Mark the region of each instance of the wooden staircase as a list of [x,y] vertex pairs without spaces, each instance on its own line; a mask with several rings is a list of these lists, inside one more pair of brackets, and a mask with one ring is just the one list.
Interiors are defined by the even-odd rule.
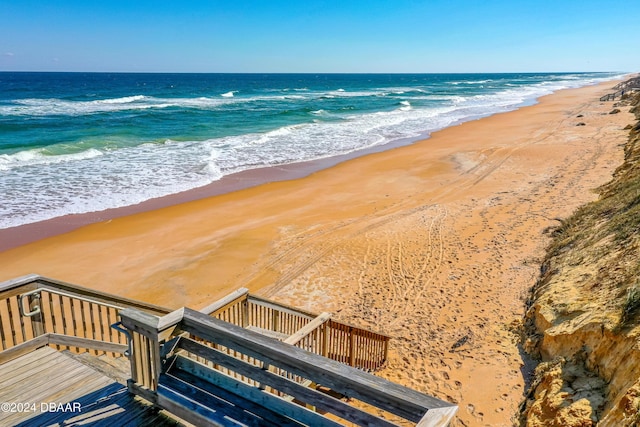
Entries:
[[620,83],[613,87],[614,92],[603,96],[600,99],[602,102],[611,100],[615,100],[617,98],[622,98],[623,95],[640,89],[640,77],[636,77]]
[[[195,369],[184,368],[196,363],[182,356],[177,359],[178,364],[161,376],[158,394],[164,397],[166,402],[171,402],[171,411],[186,418],[190,418],[195,421],[193,414],[197,414],[198,425],[233,426],[298,427],[306,425],[314,425],[321,426],[321,417],[316,414],[315,420],[317,424],[306,424],[273,411],[247,398],[242,395],[243,388],[241,383],[237,383],[237,393],[230,392],[227,388],[222,387],[203,379],[203,375],[210,378],[216,374],[205,366],[199,366]],[[200,376],[192,374],[194,370],[199,371]],[[304,408],[300,407],[298,412],[302,412]]]
[[346,425],[390,427],[411,424],[421,427],[447,426],[457,410],[457,406],[369,374],[385,365],[390,337],[332,320],[329,312],[316,315],[250,295],[242,289],[198,311],[182,308],[175,311],[33,275],[0,283],[0,403],[5,402],[0,411],[0,425],[38,426],[77,425],[108,426],[169,426],[193,424],[197,426],[335,426]]

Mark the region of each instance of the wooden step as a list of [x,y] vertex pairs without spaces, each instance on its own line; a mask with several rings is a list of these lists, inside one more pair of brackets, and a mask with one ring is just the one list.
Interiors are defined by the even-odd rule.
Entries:
[[[162,375],[158,393],[159,404],[179,417],[184,418],[197,425],[203,425],[223,427],[231,427],[246,426],[255,427],[262,426],[275,427],[279,425],[261,418],[239,406],[223,399],[209,391],[203,390],[172,375]],[[282,426],[288,425],[282,422]]]
[[[211,416],[211,420],[217,420],[222,413],[242,425],[283,427],[318,426],[334,427],[340,425],[323,416],[256,387],[249,385],[183,356],[177,356],[176,361],[168,372],[160,376],[159,394],[173,393],[171,399],[182,398],[181,404],[187,412],[197,412],[202,416]],[[194,422],[180,413],[175,411],[176,415],[189,421]],[[239,424],[224,424],[218,421],[223,426]]]

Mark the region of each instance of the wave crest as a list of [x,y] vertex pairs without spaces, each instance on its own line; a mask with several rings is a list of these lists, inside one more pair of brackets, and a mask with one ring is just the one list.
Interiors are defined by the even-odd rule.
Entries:
[[40,148],[38,149],[26,150],[11,154],[4,154],[0,155],[0,170],[4,171],[16,168],[28,166],[54,164],[66,162],[76,161],[94,158],[105,154],[98,149],[92,148],[77,153],[53,155],[46,154],[45,149]]

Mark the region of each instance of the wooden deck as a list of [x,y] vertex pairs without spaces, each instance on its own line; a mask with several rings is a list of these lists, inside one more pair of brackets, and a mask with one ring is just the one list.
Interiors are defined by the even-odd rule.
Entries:
[[92,362],[101,372],[81,362],[82,357],[68,355],[48,347],[43,347],[30,353],[0,366],[0,401],[3,405],[0,411],[0,425],[30,427],[72,425],[113,426],[176,426],[187,425],[170,418],[163,412],[159,412],[143,400],[128,393],[127,386],[104,374],[111,372],[123,377],[118,366],[121,362],[100,361],[94,357]]

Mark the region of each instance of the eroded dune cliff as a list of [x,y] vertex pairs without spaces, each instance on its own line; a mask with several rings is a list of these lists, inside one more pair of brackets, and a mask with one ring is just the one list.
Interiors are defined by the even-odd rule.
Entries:
[[638,121],[628,126],[630,133],[625,149],[625,162],[617,169],[612,181],[598,189],[600,200],[581,207],[574,215],[562,221],[560,226],[552,230],[553,240],[541,270],[541,277],[532,292],[527,318],[525,349],[540,360],[527,398],[522,407],[521,423],[527,426],[640,426],[640,271],[640,93],[636,93],[612,105],[611,114],[629,107]]

